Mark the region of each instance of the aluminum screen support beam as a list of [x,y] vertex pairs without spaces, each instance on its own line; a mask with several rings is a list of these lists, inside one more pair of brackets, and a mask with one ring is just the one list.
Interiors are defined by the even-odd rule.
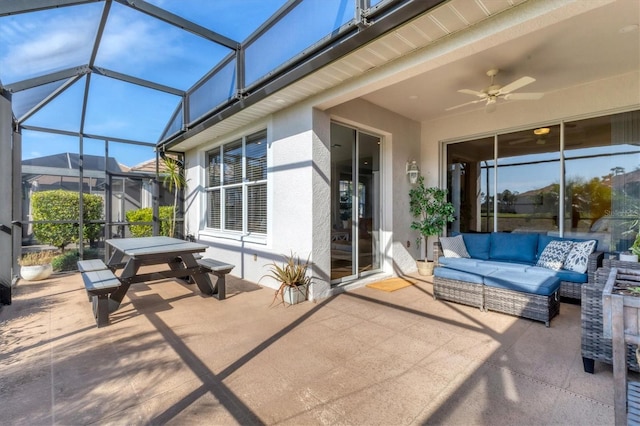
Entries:
[[[9,304],[11,293],[10,289],[14,280],[14,271],[17,271],[17,259],[14,255],[14,234],[18,233],[21,237],[20,231],[13,226],[15,194],[14,181],[15,175],[14,171],[13,136],[13,117],[9,92],[1,91],[0,96],[0,153],[0,193],[13,195],[4,198],[6,202],[0,203],[0,298],[2,303]],[[21,184],[16,186],[21,189]],[[19,169],[17,173],[19,179]]]
[[6,1],[0,2],[0,17],[22,13],[38,11],[66,6],[70,6],[100,1],[104,0],[23,0],[15,0],[13,1]]
[[194,23],[146,2],[137,0],[115,0],[122,4],[145,13],[153,17],[204,38],[226,47],[232,50],[237,50],[241,44],[236,41]]

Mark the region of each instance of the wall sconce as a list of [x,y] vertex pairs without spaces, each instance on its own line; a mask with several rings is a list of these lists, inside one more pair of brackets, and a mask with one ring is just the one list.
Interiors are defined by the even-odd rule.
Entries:
[[411,184],[416,184],[419,174],[419,168],[416,161],[412,160],[411,162],[406,164],[406,172],[408,176],[409,180]]

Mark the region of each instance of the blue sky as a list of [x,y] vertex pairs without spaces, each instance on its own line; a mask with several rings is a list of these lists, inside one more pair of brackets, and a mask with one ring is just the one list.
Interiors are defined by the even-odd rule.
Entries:
[[[189,88],[231,51],[226,48],[114,2],[94,65],[182,90]],[[0,18],[0,80],[5,85],[53,72],[88,64],[98,25],[105,3],[99,2],[16,15]],[[93,73],[91,79],[84,131],[90,134],[155,143],[180,101],[180,97],[107,78]],[[177,1],[150,0],[151,3],[237,41],[242,41],[283,5],[287,0],[252,0],[218,1],[185,0]],[[84,95],[86,77],[82,77],[43,109],[25,121],[27,125],[77,132],[80,128],[82,99]],[[23,159],[63,152],[77,152],[77,138],[26,131],[23,136]],[[20,109],[19,116],[58,86],[61,82],[13,94],[14,110]],[[136,147],[123,151],[119,144],[112,144],[110,155],[118,155],[118,162],[131,166],[153,157],[153,149]],[[92,149],[103,142],[85,141],[85,153]]]

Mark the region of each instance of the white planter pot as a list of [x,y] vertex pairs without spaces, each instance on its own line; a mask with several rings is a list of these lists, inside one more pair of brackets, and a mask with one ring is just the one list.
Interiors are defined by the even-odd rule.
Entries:
[[292,287],[290,286],[283,289],[283,299],[285,303],[290,304],[295,304],[303,302],[307,299],[308,291],[308,284],[303,286]]
[[419,274],[425,276],[433,276],[434,262],[422,260],[421,260],[416,261],[416,262]]
[[620,253],[619,256],[619,260],[621,261],[634,262],[638,262],[638,256],[634,254],[630,254]]
[[27,281],[35,281],[47,279],[52,275],[53,269],[51,264],[47,264],[45,265],[21,266],[20,269],[20,274],[22,278]]

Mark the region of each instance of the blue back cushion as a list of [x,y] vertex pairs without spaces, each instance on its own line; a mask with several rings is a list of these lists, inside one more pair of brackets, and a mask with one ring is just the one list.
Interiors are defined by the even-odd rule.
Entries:
[[463,237],[467,251],[472,258],[476,259],[489,260],[490,238],[490,234],[486,233],[462,233]]
[[496,232],[491,233],[490,252],[489,254],[491,259],[521,262],[533,264],[536,262],[536,258],[538,243],[538,234],[514,233],[509,233]]

